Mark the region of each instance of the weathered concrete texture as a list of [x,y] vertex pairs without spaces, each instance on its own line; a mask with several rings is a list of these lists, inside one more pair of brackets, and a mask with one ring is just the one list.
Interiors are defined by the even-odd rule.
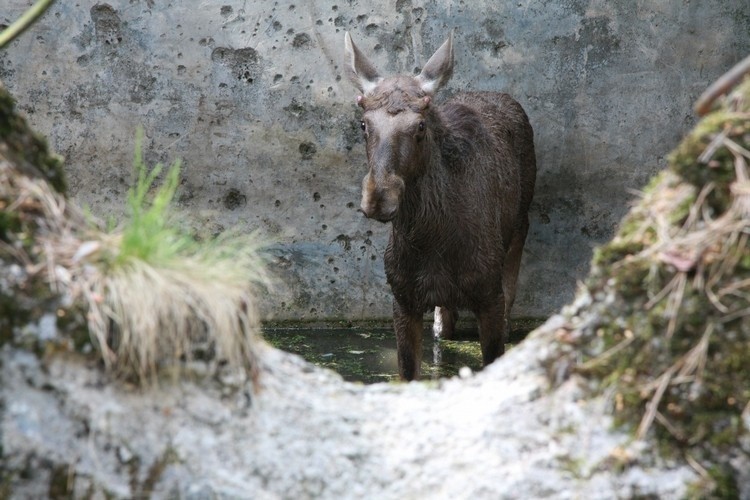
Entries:
[[343,382],[337,375],[312,366],[293,355],[270,349],[263,353],[262,391],[256,395],[246,386],[221,385],[214,381],[190,382],[138,392],[108,382],[102,372],[72,358],[54,357],[42,363],[33,354],[6,346],[0,352],[0,386],[3,486],[4,496],[12,499],[72,496],[76,498],[292,498],[296,499],[399,498],[470,498],[483,499],[528,498],[682,498],[700,475],[680,461],[660,460],[647,442],[634,443],[629,433],[613,429],[606,398],[587,399],[586,381],[574,376],[551,392],[543,364],[554,349],[554,330],[565,320],[558,315],[536,334],[476,376],[441,381],[435,386],[415,383],[361,386]]
[[[350,30],[357,43],[386,72],[414,72],[454,28],[457,72],[445,93],[467,88],[510,91],[526,108],[536,132],[539,176],[515,314],[527,316],[545,316],[572,297],[575,281],[586,272],[592,246],[610,237],[634,190],[663,165],[663,157],[692,122],[691,102],[707,85],[750,50],[750,9],[745,2],[640,2],[636,4],[587,0],[551,2],[462,2],[403,0],[387,3],[371,0],[284,2],[161,3],[116,0],[100,4],[90,0],[75,3],[59,2],[32,29],[0,55],[0,75],[34,125],[67,160],[71,192],[98,215],[120,214],[131,177],[130,167],[136,126],[146,127],[148,158],[155,162],[182,157],[185,167],[179,203],[194,228],[208,235],[230,229],[259,230],[274,242],[277,270],[284,282],[267,306],[276,318],[376,318],[390,315],[390,298],[381,265],[388,227],[366,220],[356,211],[365,162],[353,90],[343,75],[343,30]],[[25,0],[9,0],[0,20],[4,24],[19,16],[29,3]]]

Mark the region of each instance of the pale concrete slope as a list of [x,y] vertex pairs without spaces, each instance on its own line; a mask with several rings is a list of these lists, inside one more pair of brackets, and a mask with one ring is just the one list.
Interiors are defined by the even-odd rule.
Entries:
[[249,387],[214,381],[165,383],[159,388],[135,390],[108,381],[101,370],[73,358],[53,357],[45,364],[32,354],[7,347],[2,351],[2,434],[5,469],[11,498],[42,498],[55,488],[68,487],[77,497],[109,495],[126,499],[151,492],[153,498],[586,498],[618,498],[650,494],[662,498],[679,498],[699,476],[689,466],[660,460],[647,443],[633,443],[631,434],[613,428],[606,397],[588,398],[585,380],[573,376],[552,390],[546,368],[555,354],[554,332],[566,319],[556,315],[530,337],[482,372],[467,378],[418,383],[362,386],[345,382],[336,374],[314,367],[297,357],[268,347],[263,354],[262,390],[254,395]]

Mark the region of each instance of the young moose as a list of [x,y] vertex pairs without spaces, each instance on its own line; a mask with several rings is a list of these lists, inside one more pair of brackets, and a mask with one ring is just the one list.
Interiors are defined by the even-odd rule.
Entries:
[[424,313],[435,307],[435,333],[449,339],[454,331],[459,309],[470,309],[477,317],[484,366],[503,354],[524,243],[528,232],[528,212],[534,190],[536,167],[532,128],[522,107],[507,94],[492,92],[463,92],[441,105],[434,104],[433,97],[453,74],[453,34],[428,61],[418,76],[383,77],[345,34],[348,76],[361,93],[356,101],[364,111],[361,125],[365,137],[369,171],[362,183],[361,210],[366,217],[393,224],[384,259],[386,275],[394,296],[393,311],[400,377],[407,380],[419,378]]

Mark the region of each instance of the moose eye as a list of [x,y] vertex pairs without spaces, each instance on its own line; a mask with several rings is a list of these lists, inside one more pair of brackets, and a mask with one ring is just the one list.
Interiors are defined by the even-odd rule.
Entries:
[[424,121],[420,121],[418,125],[418,128],[420,132],[424,131],[425,129],[425,123]]
[[364,131],[366,130],[366,125],[365,121],[361,121],[360,124],[361,129]]

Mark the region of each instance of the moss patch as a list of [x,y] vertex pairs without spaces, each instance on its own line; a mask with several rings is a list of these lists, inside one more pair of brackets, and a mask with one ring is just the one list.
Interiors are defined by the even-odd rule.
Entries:
[[[571,339],[572,351],[584,360],[574,362],[579,373],[602,382],[599,387],[614,391],[614,411],[618,424],[631,426],[639,437],[654,436],[670,450],[682,450],[704,463],[706,470],[726,471],[726,457],[746,432],[741,415],[750,402],[750,279],[750,172],[750,80],[741,85],[719,110],[703,119],[669,157],[669,168],[654,178],[625,218],[613,240],[595,251],[590,275],[582,293],[595,298],[571,313],[571,323],[585,324]],[[723,491],[729,482],[717,471],[716,492]]]
[[33,203],[20,202],[15,195],[18,177],[23,176],[36,179],[43,179],[61,193],[66,189],[61,159],[50,153],[44,139],[30,129],[26,122],[16,111],[13,99],[0,84],[0,265],[4,271],[0,277],[0,342],[12,339],[14,328],[27,323],[33,318],[54,310],[56,294],[43,284],[28,282],[24,264],[35,263],[42,250],[35,242],[35,236],[41,225],[39,206]]
[[64,193],[66,189],[66,184],[61,157],[50,153],[45,139],[30,129],[25,119],[16,112],[14,100],[0,84],[0,162],[3,157],[14,164],[25,175],[34,177],[41,176],[60,193]]

